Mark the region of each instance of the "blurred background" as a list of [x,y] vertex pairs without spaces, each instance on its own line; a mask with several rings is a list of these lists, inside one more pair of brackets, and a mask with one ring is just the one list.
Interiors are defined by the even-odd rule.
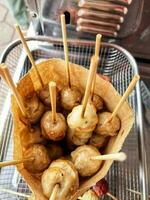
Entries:
[[2,0],[0,0],[0,54],[2,53],[4,49],[9,43],[17,38],[17,35],[14,28],[14,23],[16,23],[14,18],[7,6],[6,1]]

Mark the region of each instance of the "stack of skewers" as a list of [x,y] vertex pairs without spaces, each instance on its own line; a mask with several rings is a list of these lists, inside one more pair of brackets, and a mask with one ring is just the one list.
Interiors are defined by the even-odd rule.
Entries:
[[105,36],[116,37],[118,36],[118,32],[121,28],[123,21],[124,23],[125,16],[128,12],[128,8],[132,1],[133,0],[98,0],[100,1],[94,0],[79,0],[78,5],[79,9],[77,15],[78,13],[77,26],[77,31],[89,33],[95,33],[93,34],[99,33],[103,34]]
[[[102,195],[106,194],[110,196],[114,199],[117,199],[106,190],[103,194],[100,189],[104,182],[96,183],[105,176],[114,160],[123,161],[126,159],[126,154],[119,151],[133,123],[133,115],[131,109],[125,101],[139,79],[138,75],[135,76],[122,97],[119,96],[111,84],[97,75],[97,67],[98,67],[101,42],[101,35],[98,34],[96,38],[95,53],[92,57],[89,72],[80,66],[70,63],[68,57],[67,36],[65,22],[65,17],[63,14],[61,18],[65,60],[57,59],[51,59],[36,65],[21,31],[17,25],[16,28],[19,34],[24,47],[32,64],[32,68],[27,75],[21,79],[16,86],[11,77],[7,67],[4,63],[0,67],[0,73],[12,91],[12,111],[14,123],[14,160],[0,163],[0,167],[11,165],[16,165],[18,170],[27,182],[33,192],[36,199],[44,200],[48,199],[53,200],[73,200],[78,198],[87,199],[94,199],[86,196],[94,195],[95,199]],[[109,102],[112,100],[101,93],[106,94],[110,93],[108,97],[114,96],[115,102]],[[124,120],[124,115],[120,113],[125,109],[128,113]],[[88,192],[81,196],[87,190]],[[89,190],[92,186],[93,190]]]

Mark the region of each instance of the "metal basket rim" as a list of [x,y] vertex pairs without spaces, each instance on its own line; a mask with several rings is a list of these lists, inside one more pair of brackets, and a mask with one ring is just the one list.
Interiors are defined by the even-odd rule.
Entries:
[[[138,74],[138,68],[135,60],[129,51],[128,51],[124,48],[118,45],[113,43],[103,42],[102,41],[102,46],[107,47],[115,48],[125,54],[128,59],[128,60],[131,64],[134,69],[135,73]],[[62,39],[60,38],[56,38],[44,36],[37,36],[33,37],[25,37],[26,41],[32,41],[43,42],[54,43],[58,44],[62,43]],[[1,55],[0,59],[0,63],[4,62],[6,56],[9,52],[13,48],[18,45],[21,44],[21,40],[19,39],[15,39],[17,40],[12,41],[4,50]],[[82,40],[76,39],[68,39],[68,44],[72,44],[78,46],[76,45],[89,46],[95,46],[95,41]]]

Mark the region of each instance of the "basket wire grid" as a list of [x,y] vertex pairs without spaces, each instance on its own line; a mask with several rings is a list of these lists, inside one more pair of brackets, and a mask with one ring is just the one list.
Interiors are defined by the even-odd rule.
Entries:
[[[135,112],[135,122],[130,134],[127,139],[123,147],[123,151],[127,153],[128,157],[127,161],[123,163],[115,162],[109,171],[106,178],[108,180],[110,192],[120,200],[136,200],[141,199],[146,200],[145,192],[142,193],[142,198],[139,196],[131,193],[126,189],[133,189],[137,191],[142,191],[142,188],[145,187],[144,182],[145,182],[144,177],[141,178],[140,172],[143,166],[140,156],[141,154],[139,146],[139,124],[137,104],[137,93],[135,89],[128,99],[129,103]],[[119,93],[122,95],[126,89],[132,78],[137,72],[136,66],[132,63],[130,59],[122,49],[118,49],[116,45],[103,44],[101,50],[98,71],[99,72],[110,77],[112,83]],[[10,70],[14,77],[18,69],[21,72],[20,77],[22,76],[30,69],[31,65],[22,48],[19,40],[10,45],[4,53],[2,57],[2,62],[6,63]],[[55,57],[64,58],[63,47],[62,42],[51,40],[49,42],[45,41],[45,42],[40,39],[36,40],[31,39],[27,42],[37,63],[44,59]],[[87,68],[90,64],[90,58],[94,52],[94,42],[69,42],[69,61],[81,65]],[[9,105],[7,105],[8,111],[5,117],[5,125],[3,126],[0,144],[0,156],[1,160],[11,160],[13,155],[12,134],[12,118],[9,109]],[[15,185],[13,182],[15,170],[15,167],[6,167],[1,169],[0,174],[0,187],[7,188],[23,193],[30,194],[30,190],[24,180],[19,176]],[[0,79],[0,114],[4,113],[4,103],[10,93],[5,83]],[[0,199],[4,199],[8,200],[13,199],[17,199],[24,200],[24,198],[0,192]],[[104,199],[109,199],[109,197],[105,197]]]

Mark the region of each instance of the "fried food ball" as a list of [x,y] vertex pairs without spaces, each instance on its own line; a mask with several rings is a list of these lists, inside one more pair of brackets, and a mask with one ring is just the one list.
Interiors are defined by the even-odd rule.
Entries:
[[63,108],[67,110],[71,110],[76,106],[80,104],[82,96],[80,92],[77,87],[73,86],[71,88],[67,87],[64,87],[61,92],[61,104]]
[[39,127],[37,127],[33,129],[32,130],[32,131],[27,128],[29,127],[25,127],[25,130],[24,128],[20,135],[21,143],[24,148],[28,148],[34,144],[41,144],[46,143],[46,141],[44,137],[42,135],[41,131]]
[[34,160],[30,161],[28,161],[24,162],[24,167],[31,173],[40,173],[44,171],[49,165],[51,161],[48,154],[47,150],[43,145],[39,144],[35,144],[30,147],[23,153],[25,159],[26,158],[34,158]]
[[[49,86],[47,85],[45,85],[39,92],[38,94],[40,99],[46,106],[50,107],[51,105],[50,94],[49,90]],[[59,92],[57,86],[56,88],[56,102],[60,101],[59,100]]]
[[24,102],[26,109],[26,114],[28,119],[31,124],[33,124],[37,123],[40,119],[45,110],[44,105],[40,101],[37,96],[35,92],[34,94],[29,95],[25,98]]
[[57,144],[48,144],[46,147],[50,158],[52,159],[50,160],[55,160],[63,156],[63,150],[61,146]]
[[69,142],[72,144],[78,145],[82,145],[88,142],[88,141],[92,134],[92,132],[96,126],[96,125],[98,121],[98,117],[97,116],[95,106],[94,108],[93,104],[87,104],[86,110],[84,116],[85,117],[81,117],[82,105],[77,106],[73,108],[72,112],[68,115],[67,120],[69,128],[68,131],[67,136],[68,144]]
[[[65,188],[64,184],[65,184],[67,180],[66,180],[65,176],[66,178],[66,172],[60,168],[56,168],[52,167],[54,168],[49,167],[47,170],[45,170],[42,176],[41,182],[42,186],[43,193],[49,200],[51,195],[51,194],[56,184],[59,184],[62,189],[64,190]],[[57,193],[57,199],[61,199],[59,195],[60,195],[60,192],[62,196],[62,194],[59,187],[59,191]]]
[[59,186],[58,191],[56,195],[56,199],[69,200],[72,194],[77,191],[77,190],[79,186],[79,182],[78,173],[73,165],[70,161],[64,160],[58,159],[60,160],[53,161],[47,170],[43,173],[41,182],[44,195],[49,199],[55,185],[58,184]]
[[73,146],[73,144],[77,146],[83,145],[87,143],[89,139],[92,135],[92,132],[85,132],[87,131],[83,132],[77,131],[74,129],[72,129],[68,128],[67,135],[67,141],[68,147],[72,144]]
[[101,197],[106,194],[107,194],[107,193],[109,189],[108,183],[104,178],[102,179],[95,184],[92,188],[93,190],[97,195],[97,196]]
[[77,106],[73,108],[72,112],[68,115],[67,120],[68,125],[71,129],[75,129],[76,131],[87,132],[92,132],[95,128],[98,121],[98,117],[97,116],[95,107],[91,104],[88,103],[86,107],[85,113],[83,118],[81,115],[82,109],[82,105]]
[[99,113],[98,116],[98,122],[97,126],[95,130],[95,133],[100,135],[107,136],[113,136],[117,135],[118,132],[121,126],[121,124],[120,119],[116,116],[110,121],[107,122],[107,121],[110,117],[112,113],[108,112],[101,112],[103,113]]
[[92,100],[92,102],[96,109],[98,111],[102,110],[104,106],[104,104],[103,100],[99,95],[95,94],[94,93]]
[[90,176],[96,173],[100,168],[102,161],[98,160],[92,160],[91,157],[96,156],[97,156],[101,155],[97,148],[94,147],[90,145],[84,145],[74,149],[76,150],[71,153],[72,160],[74,164],[74,165],[81,176],[86,177],[86,176]]
[[99,148],[104,147],[104,146],[106,143],[108,139],[108,138],[101,135],[95,134],[93,134],[90,139],[89,142],[90,145],[94,146],[99,149]]
[[67,126],[66,121],[64,117],[61,113],[57,113],[56,116],[56,120],[54,123],[52,120],[52,113],[51,111],[47,111],[47,113],[46,111],[42,117],[41,122],[41,126],[42,134],[45,138],[50,140],[57,141],[61,140],[65,137],[66,129],[67,131]]

